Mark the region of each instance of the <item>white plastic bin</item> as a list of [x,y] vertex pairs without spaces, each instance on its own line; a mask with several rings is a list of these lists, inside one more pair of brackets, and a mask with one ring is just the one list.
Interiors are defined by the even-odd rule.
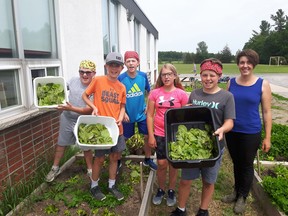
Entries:
[[67,100],[68,102],[68,98],[67,87],[66,82],[64,78],[59,76],[48,76],[44,77],[38,77],[33,80],[34,98],[34,105],[38,108],[56,108],[59,104],[52,105],[46,106],[40,106],[38,102],[37,92],[37,88],[38,84],[46,84],[51,83],[60,84],[63,86],[64,92],[64,99],[61,104],[66,104]]
[[[109,149],[117,144],[118,140],[119,132],[118,124],[117,126],[116,121],[113,117],[102,116],[86,115],[82,115],[80,116],[79,116],[76,123],[74,127],[74,134],[76,138],[76,142],[79,147],[83,150],[87,150],[92,149],[90,150],[101,149]],[[105,126],[108,130],[112,139],[113,143],[114,144],[107,144],[103,143],[95,144],[90,144],[80,143],[78,137],[78,128],[81,123],[88,124],[95,124],[99,123]]]

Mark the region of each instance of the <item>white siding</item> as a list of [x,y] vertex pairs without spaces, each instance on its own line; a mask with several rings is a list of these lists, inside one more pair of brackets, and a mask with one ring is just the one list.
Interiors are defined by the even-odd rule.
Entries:
[[97,66],[97,74],[103,74],[103,67],[104,63],[103,56],[102,29],[102,23],[101,0],[86,0],[82,1],[76,0],[58,0],[59,12],[59,33],[60,43],[59,45],[63,67],[63,74],[66,79],[68,79],[74,76],[78,75],[78,69],[80,61],[84,59],[89,59],[95,62]]

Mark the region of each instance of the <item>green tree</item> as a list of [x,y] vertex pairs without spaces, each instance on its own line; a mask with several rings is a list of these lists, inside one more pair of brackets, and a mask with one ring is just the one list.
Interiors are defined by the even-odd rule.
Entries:
[[260,27],[259,25],[260,31],[260,33],[259,33],[254,30],[253,31],[253,37],[256,36],[260,35],[264,36],[268,36],[270,32],[271,27],[270,23],[266,22],[268,21],[262,20],[261,23]]
[[251,38],[249,40],[244,46],[243,49],[252,49],[259,53],[260,63],[267,63],[267,60],[264,53],[265,52],[264,50],[265,42],[268,37],[268,36],[263,35],[260,34],[256,35],[255,35]]
[[197,44],[198,46],[198,48],[196,48],[195,63],[199,63],[203,61],[205,59],[209,57],[208,48],[208,47],[204,41],[202,41]]
[[275,25],[275,30],[279,32],[283,30],[284,30],[287,25],[288,17],[285,15],[283,10],[281,9],[279,9],[276,13],[276,15],[271,15],[271,19],[275,22],[274,27]]
[[227,44],[223,49],[218,55],[218,59],[223,63],[231,63],[231,62],[233,58],[230,48],[229,48]]
[[265,61],[264,62],[268,64],[271,56],[284,56],[287,60],[288,58],[288,30],[283,31],[279,32],[273,32],[270,36],[270,37],[266,39],[263,46],[263,50],[260,56],[261,56],[261,59]]
[[183,54],[182,52],[170,51],[159,51],[158,54],[158,62],[160,63],[165,62],[169,62],[171,63],[173,61],[183,61]]
[[184,59],[183,63],[188,64],[192,64],[194,61],[192,54],[190,54],[189,52],[184,54]]
[[[264,64],[268,64],[271,56],[283,56],[287,58],[288,52],[288,17],[285,15],[283,10],[279,9],[276,13],[276,15],[271,15],[271,19],[274,21],[274,25],[269,24],[267,21],[262,21],[260,27],[260,33],[254,30],[253,31],[252,38],[250,38],[248,42],[244,44],[244,50],[249,48],[254,50],[259,53],[260,63]],[[271,30],[271,26],[274,26],[274,30]]]

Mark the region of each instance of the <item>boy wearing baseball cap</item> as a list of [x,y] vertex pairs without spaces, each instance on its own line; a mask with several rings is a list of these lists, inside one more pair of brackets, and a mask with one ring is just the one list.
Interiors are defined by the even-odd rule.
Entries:
[[150,92],[150,85],[146,73],[141,71],[137,70],[140,62],[138,53],[135,51],[126,51],[124,57],[124,63],[127,68],[127,71],[119,75],[118,80],[124,84],[126,88],[126,102],[124,120],[123,119],[124,135],[126,139],[132,137],[135,133],[135,123],[137,123],[139,133],[144,135],[144,144],[145,158],[143,164],[150,167],[150,169],[154,171],[157,170],[157,166],[150,157],[151,157],[151,149],[148,145],[148,133],[146,119],[146,111],[145,94]]
[[[82,95],[83,100],[93,109],[92,115],[109,116],[114,118],[119,127],[119,135],[117,145],[107,150],[96,150],[94,163],[92,169],[91,188],[91,192],[95,199],[102,201],[107,197],[102,193],[98,184],[102,167],[105,159],[105,154],[109,154],[109,178],[108,182],[109,188],[109,192],[115,196],[117,200],[125,199],[122,193],[115,187],[116,180],[117,164],[118,158],[120,158],[122,152],[126,147],[125,140],[123,134],[123,129],[122,122],[125,114],[126,92],[125,87],[118,79],[118,77],[123,68],[123,58],[121,54],[116,52],[107,54],[105,67],[107,70],[107,75],[95,77]],[[94,94],[94,100],[93,102],[89,100],[89,96]]]

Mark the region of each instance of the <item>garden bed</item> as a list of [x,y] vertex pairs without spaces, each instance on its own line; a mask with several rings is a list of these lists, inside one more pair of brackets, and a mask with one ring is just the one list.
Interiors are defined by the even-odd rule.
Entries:
[[277,206],[272,204],[271,200],[267,194],[264,190],[261,184],[262,182],[262,180],[256,171],[254,171],[254,179],[252,189],[253,194],[255,197],[259,202],[264,211],[265,211],[266,215],[280,216],[284,216],[287,214],[285,214],[279,210]]
[[[74,157],[67,163],[62,166],[63,171],[53,182],[48,184],[44,183],[41,188],[37,190],[37,193],[33,193],[28,199],[7,215],[24,215],[26,216],[47,215],[109,215],[113,216],[130,215],[135,215],[135,212],[142,212],[141,215],[145,215],[147,209],[146,205],[142,206],[142,201],[147,200],[143,203],[148,203],[147,199],[151,199],[150,194],[152,193],[146,193],[145,189],[147,184],[151,185],[154,180],[149,168],[143,167],[143,182],[141,183],[139,174],[140,166],[137,160],[141,160],[141,157],[132,162],[132,158],[127,158],[128,162],[126,165],[126,158],[123,159],[123,165],[117,178],[118,187],[125,197],[124,201],[118,201],[111,195],[107,191],[107,176],[104,175],[107,173],[107,167],[104,168],[100,181],[100,185],[107,197],[104,201],[100,202],[95,200],[91,195],[89,191],[90,187],[90,180],[86,175],[85,163],[83,157]],[[139,170],[135,173],[131,175],[132,171]]]

